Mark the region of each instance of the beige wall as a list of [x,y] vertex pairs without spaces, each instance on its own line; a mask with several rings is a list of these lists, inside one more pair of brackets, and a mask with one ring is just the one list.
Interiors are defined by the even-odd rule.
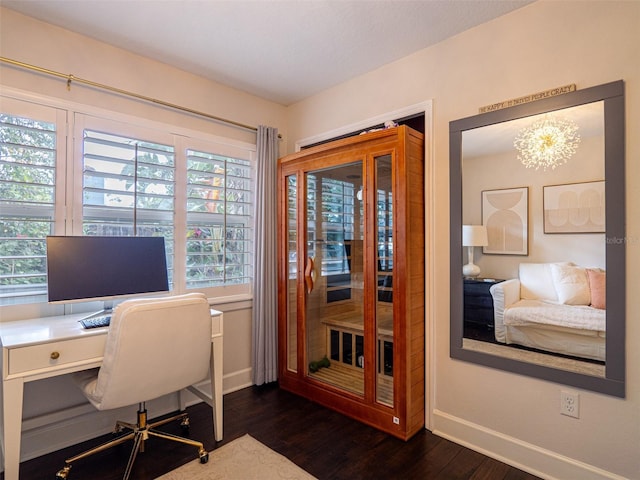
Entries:
[[[293,150],[295,141],[433,98],[434,123],[433,148],[435,167],[433,240],[435,293],[431,300],[434,335],[430,384],[432,389],[431,423],[434,430],[543,475],[558,478],[640,478],[640,326],[640,312],[634,297],[640,289],[640,279],[635,273],[640,266],[640,142],[637,133],[640,129],[640,2],[557,2],[540,1],[289,107],[288,149]],[[580,390],[580,420],[559,414],[560,385],[449,359],[448,121],[477,114],[480,106],[575,82],[579,89],[621,79],[626,83],[627,256],[627,399],[620,399]]]

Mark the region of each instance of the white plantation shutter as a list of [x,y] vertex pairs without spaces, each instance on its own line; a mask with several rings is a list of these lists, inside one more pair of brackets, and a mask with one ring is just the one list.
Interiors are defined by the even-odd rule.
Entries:
[[59,149],[64,150],[65,113],[57,109],[34,106],[25,102],[3,100],[0,120],[0,305],[5,305],[46,301],[46,236],[55,233],[57,187],[64,193],[64,183],[57,185],[57,168]]
[[161,236],[165,238],[170,276],[172,271],[174,243],[175,152],[173,146],[146,141],[139,138],[122,136],[85,129],[83,133],[83,191],[82,195],[83,211],[83,235],[112,236]]
[[250,161],[201,151],[189,149],[187,153],[187,243],[186,288],[197,288],[226,285],[249,284],[252,272],[252,208],[253,197]]

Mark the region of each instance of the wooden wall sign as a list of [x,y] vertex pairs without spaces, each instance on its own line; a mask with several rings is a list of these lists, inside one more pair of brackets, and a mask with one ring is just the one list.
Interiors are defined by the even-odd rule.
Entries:
[[528,95],[521,97],[500,102],[485,106],[479,108],[479,113],[484,113],[493,111],[530,102],[571,92],[576,90],[576,84],[570,84],[559,87]]

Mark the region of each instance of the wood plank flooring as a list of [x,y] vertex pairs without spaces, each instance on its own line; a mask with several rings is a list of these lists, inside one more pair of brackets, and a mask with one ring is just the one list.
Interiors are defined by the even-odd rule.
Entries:
[[[191,421],[190,436],[205,443],[205,449],[211,450],[244,435],[248,434],[286,457],[320,480],[394,479],[449,480],[536,480],[536,477],[434,435],[424,429],[408,442],[402,441],[283,390],[274,385],[251,387],[224,396],[224,440],[216,445],[212,433],[212,410],[203,403],[188,408]],[[195,450],[191,447],[150,438],[145,452],[138,455],[132,476],[135,480],[150,480],[196,458]],[[68,480],[113,480],[121,478],[130,450],[130,444],[125,444],[77,462],[71,470]],[[21,480],[53,480],[57,471],[64,465],[64,459],[94,445],[110,439],[109,435],[21,463]],[[161,428],[165,431],[181,435],[180,425],[170,424]]]

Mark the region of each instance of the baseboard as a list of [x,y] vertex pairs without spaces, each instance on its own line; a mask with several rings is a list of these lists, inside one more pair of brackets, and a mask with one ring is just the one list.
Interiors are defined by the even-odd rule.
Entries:
[[554,452],[454,416],[438,410],[433,411],[433,433],[478,452],[544,479],[555,480],[572,478],[584,480],[625,480],[625,478],[615,474],[585,463],[559,454]]
[[247,368],[242,370],[241,370],[228,374],[223,377],[223,389],[224,393],[231,393],[250,386],[253,385],[252,378],[252,368]]

